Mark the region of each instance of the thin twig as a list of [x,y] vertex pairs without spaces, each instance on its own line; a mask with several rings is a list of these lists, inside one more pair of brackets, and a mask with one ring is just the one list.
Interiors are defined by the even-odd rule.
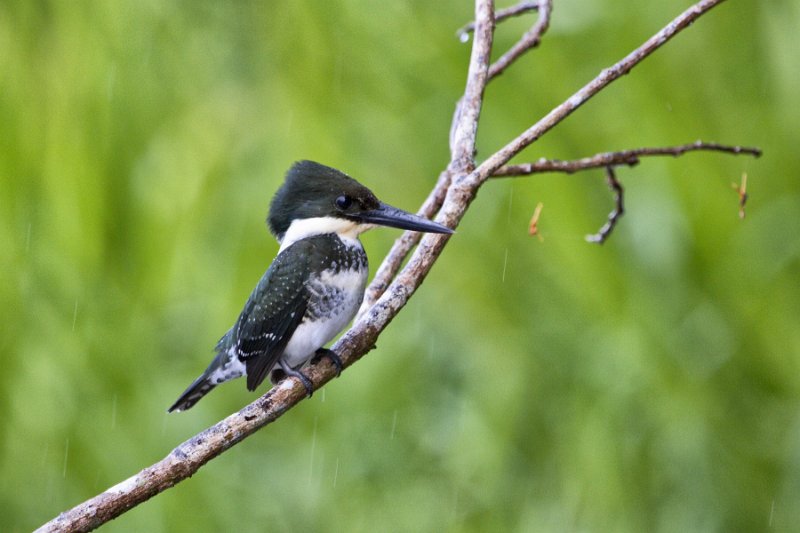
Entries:
[[[517,4],[503,9],[497,10],[495,14],[495,22],[499,23],[509,18],[517,16],[539,9],[539,1],[531,1],[523,0]],[[472,21],[455,32],[461,42],[465,42],[469,38],[468,34],[474,31],[476,22]]]
[[541,159],[537,162],[503,166],[496,171],[492,177],[515,177],[541,173],[556,172],[573,173],[590,169],[624,165],[634,166],[639,163],[641,157],[662,156],[669,156],[678,157],[692,151],[714,151],[760,157],[762,152],[759,148],[727,145],[711,142],[706,142],[698,140],[693,143],[668,147],[655,147],[641,148],[612,152],[599,153],[592,156],[573,160]]
[[552,0],[543,0],[539,1],[538,18],[536,22],[520,39],[520,40],[490,66],[489,73],[490,79],[494,78],[499,75],[521,56],[529,50],[535,48],[540,44],[542,37],[549,27],[552,10]]
[[614,209],[609,213],[607,221],[596,234],[586,236],[587,241],[599,244],[603,244],[607,239],[616,226],[619,220],[624,214],[624,190],[620,182],[617,179],[613,167],[609,166],[606,169],[606,178],[608,186],[612,190],[614,197]]

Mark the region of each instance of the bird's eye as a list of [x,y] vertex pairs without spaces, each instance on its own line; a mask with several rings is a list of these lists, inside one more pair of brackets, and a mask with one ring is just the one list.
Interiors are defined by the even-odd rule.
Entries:
[[345,210],[351,206],[352,202],[352,198],[346,195],[342,195],[336,198],[335,203],[336,207],[342,210]]

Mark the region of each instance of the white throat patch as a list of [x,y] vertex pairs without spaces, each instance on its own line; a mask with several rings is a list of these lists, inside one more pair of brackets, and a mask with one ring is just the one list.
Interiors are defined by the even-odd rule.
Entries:
[[281,241],[279,253],[294,243],[300,240],[308,237],[330,233],[335,233],[344,241],[357,241],[359,234],[375,226],[368,224],[359,224],[349,220],[332,217],[316,217],[307,219],[298,219],[293,221]]

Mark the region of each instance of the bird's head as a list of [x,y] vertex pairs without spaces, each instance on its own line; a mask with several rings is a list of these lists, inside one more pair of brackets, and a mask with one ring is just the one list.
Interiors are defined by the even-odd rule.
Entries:
[[288,235],[292,242],[304,237],[332,232],[352,237],[377,225],[424,232],[453,234],[453,230],[442,225],[383,203],[367,188],[339,170],[308,160],[295,163],[286,174],[285,182],[276,193],[272,201],[267,221],[271,231],[285,247],[284,241]]

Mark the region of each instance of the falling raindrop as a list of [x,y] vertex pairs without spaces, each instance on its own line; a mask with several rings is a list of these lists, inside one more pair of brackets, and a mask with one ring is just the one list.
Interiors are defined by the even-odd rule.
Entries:
[[112,64],[109,70],[106,89],[107,100],[111,101],[113,98],[114,89],[116,80],[116,65]]
[[509,184],[508,203],[508,209],[507,224],[511,225],[510,224],[512,219],[512,213],[513,197],[514,187],[513,189],[514,180],[510,180]]
[[397,410],[395,410],[393,414],[393,418],[391,430],[390,435],[390,440],[393,440],[394,438],[397,420]]
[[32,228],[32,223],[29,223],[28,225],[26,237],[26,244],[25,249],[26,253],[28,253],[30,249],[31,234]]
[[337,481],[338,477],[339,463],[339,457],[336,458],[336,459],[334,475],[333,480],[333,488],[336,488]]
[[76,299],[73,313],[72,330],[74,333],[76,323],[78,306],[78,302]]
[[69,439],[67,438],[66,440],[64,458],[62,473],[62,477],[64,478],[66,477],[67,467],[69,448]]
[[316,443],[317,430],[318,416],[315,416],[314,421],[312,436],[311,445],[310,462],[309,471],[309,484],[310,486],[312,481],[313,475],[313,468],[315,451]]
[[49,442],[45,444],[43,456],[42,460],[42,464],[41,465],[43,469],[47,463],[47,459],[49,454]]
[[118,395],[115,393],[113,396],[112,404],[111,425],[111,430],[115,429],[116,421],[117,407],[117,403]]
[[502,280],[501,280],[504,284],[506,273],[507,264],[508,258],[508,248],[506,248],[505,251],[503,268],[502,275]]
[[436,340],[434,336],[430,336],[429,338],[428,347],[428,351],[427,358],[431,360],[435,360],[435,342]]
[[459,493],[458,488],[455,488],[452,499],[452,508],[451,513],[453,517],[459,516],[458,515]]

